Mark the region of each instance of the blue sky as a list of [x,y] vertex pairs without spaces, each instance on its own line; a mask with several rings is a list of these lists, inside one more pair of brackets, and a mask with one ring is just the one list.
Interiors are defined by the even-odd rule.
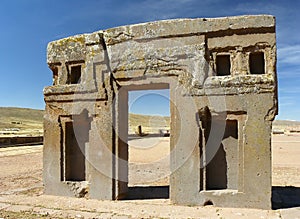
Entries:
[[46,63],[46,47],[48,42],[61,38],[81,33],[86,33],[117,26],[163,19],[188,17],[192,18],[199,17],[216,17],[249,14],[271,14],[276,16],[277,22],[278,73],[280,110],[278,119],[300,120],[300,30],[299,26],[300,16],[300,1],[285,0],[261,1],[263,0],[242,1],[232,0],[228,1],[222,0],[161,0],[157,1],[153,0],[71,0],[51,0],[47,1],[39,0],[1,0],[0,13],[0,61],[1,65],[0,94],[0,106],[13,106],[44,109],[42,88],[52,83],[52,74]]
[[129,91],[129,97],[128,104],[129,112],[140,114],[156,115],[165,116],[169,116],[170,114],[170,106],[169,89],[164,89],[160,90],[147,90],[147,92],[141,90],[135,91]]

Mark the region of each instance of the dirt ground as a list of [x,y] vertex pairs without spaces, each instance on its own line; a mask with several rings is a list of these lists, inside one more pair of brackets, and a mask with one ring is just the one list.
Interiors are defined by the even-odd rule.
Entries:
[[[167,198],[137,200],[115,201],[104,201],[51,196],[43,195],[42,170],[42,145],[36,146],[29,146],[0,148],[0,218],[300,218],[300,134],[294,134],[292,135],[277,135],[273,136],[272,150],[273,160],[273,206],[274,210],[242,209],[220,208],[209,206],[204,207],[196,206],[173,206]],[[168,185],[169,165],[169,138],[158,138],[138,139],[130,141],[129,161],[129,186],[164,186]]]
[[273,140],[272,148],[273,162],[273,186],[289,186],[300,187],[300,134],[293,134],[291,135],[274,135],[272,140]]

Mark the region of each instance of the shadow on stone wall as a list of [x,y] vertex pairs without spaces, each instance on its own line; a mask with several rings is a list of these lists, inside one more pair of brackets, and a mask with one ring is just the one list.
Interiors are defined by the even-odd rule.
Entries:
[[272,189],[272,209],[276,210],[277,209],[287,208],[300,207],[300,189],[299,187],[287,186],[286,187],[282,186],[273,186]]
[[129,189],[126,199],[125,197],[125,200],[130,200],[149,199],[168,199],[169,197],[169,186],[144,186],[146,187],[140,186],[136,186],[138,187],[131,187],[127,188]]
[[[272,189],[272,209],[274,210],[286,208],[300,207],[300,189],[299,187],[287,186],[288,187],[280,186],[273,186]],[[135,187],[129,187],[129,190],[127,196],[124,200],[130,200],[153,199],[168,199],[169,197],[169,186],[139,186]]]

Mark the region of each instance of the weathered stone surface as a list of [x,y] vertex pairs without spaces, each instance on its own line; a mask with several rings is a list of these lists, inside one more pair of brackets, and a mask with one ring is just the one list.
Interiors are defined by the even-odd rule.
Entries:
[[275,20],[273,16],[265,15],[207,19],[183,19],[160,21],[114,28],[93,33],[74,36],[49,43],[47,53],[47,62],[53,73],[53,85],[44,89],[46,106],[44,144],[44,176],[45,190],[47,194],[74,196],[88,196],[92,198],[111,200],[125,197],[128,190],[128,147],[127,143],[128,123],[128,90],[170,89],[171,112],[170,159],[171,170],[170,185],[170,198],[173,203],[188,205],[204,205],[212,203],[217,206],[271,209],[271,126],[277,112],[276,51]]

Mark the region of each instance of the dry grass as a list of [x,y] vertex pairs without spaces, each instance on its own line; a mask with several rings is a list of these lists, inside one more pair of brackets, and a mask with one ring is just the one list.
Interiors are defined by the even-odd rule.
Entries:
[[287,133],[292,132],[300,132],[300,122],[298,121],[279,120],[275,120],[273,123],[273,130],[275,130],[285,132]]
[[[43,120],[44,110],[28,109],[24,108],[4,107],[0,107],[0,136],[25,135],[43,135]],[[141,125],[144,133],[148,134],[157,133],[161,130],[165,131],[170,129],[170,117],[164,116],[141,115],[137,114],[129,114],[129,133],[132,134],[136,133],[138,125]],[[300,122],[296,121],[286,121],[276,120],[273,124],[273,130],[281,130],[286,132],[295,131],[300,131]]]
[[136,132],[138,126],[141,125],[143,133],[149,134],[150,133],[159,133],[159,130],[170,130],[170,117],[164,116],[141,115],[137,114],[129,114],[129,133],[132,134]]
[[[29,109],[21,108],[4,107],[0,107],[0,136],[25,135],[41,135],[43,132],[43,120],[44,110]],[[169,130],[170,118],[171,117],[153,116],[147,115],[129,114],[129,133],[135,133],[137,126],[141,125],[144,133],[157,133],[161,130]]]
[[0,136],[23,135],[42,135],[43,133],[43,119],[44,111],[42,110],[28,109],[22,108],[4,107],[0,107]]

